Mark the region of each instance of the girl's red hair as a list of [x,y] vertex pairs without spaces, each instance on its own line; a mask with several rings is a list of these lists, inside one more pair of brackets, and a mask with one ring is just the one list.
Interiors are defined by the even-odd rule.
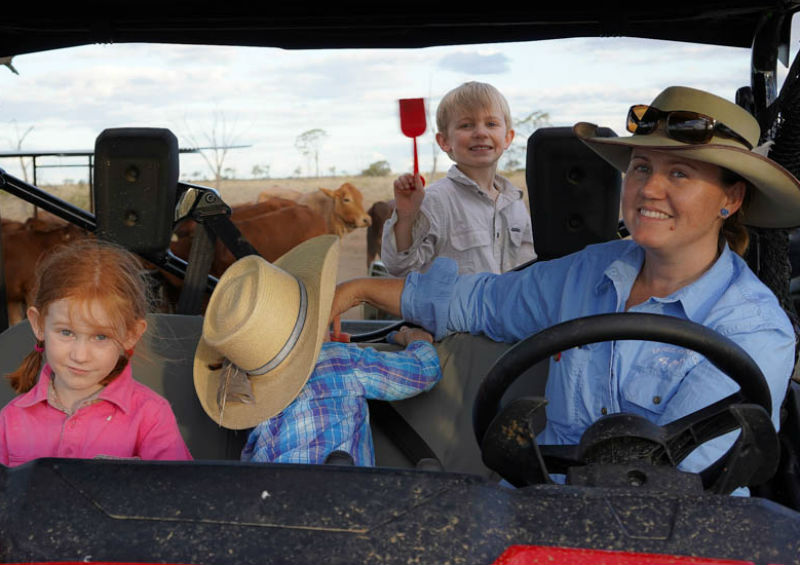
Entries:
[[[111,335],[119,344],[123,342],[138,320],[144,319],[150,304],[145,276],[140,260],[134,254],[115,244],[94,238],[87,237],[54,248],[40,258],[36,270],[35,284],[30,305],[36,308],[43,319],[46,315],[48,306],[58,300],[70,298],[72,310],[86,316],[90,311],[88,307],[90,301],[101,305],[112,324]],[[41,342],[38,347],[25,358],[19,368],[6,376],[16,392],[26,392],[35,386],[42,364]],[[106,384],[116,378],[128,362],[128,357],[121,355],[116,367],[101,384]]]

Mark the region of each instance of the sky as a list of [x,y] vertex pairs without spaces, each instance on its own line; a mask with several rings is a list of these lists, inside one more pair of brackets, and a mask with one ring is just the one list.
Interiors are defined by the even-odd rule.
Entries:
[[[230,151],[224,163],[239,178],[251,178],[255,165],[269,171],[269,177],[315,176],[316,168],[295,148],[298,135],[316,128],[326,132],[319,149],[319,174],[357,174],[377,161],[387,161],[395,174],[412,168],[412,141],[400,132],[399,98],[425,98],[431,117],[445,92],[468,80],[492,83],[508,98],[514,120],[538,111],[548,113],[551,126],[569,126],[578,121],[590,121],[624,134],[624,118],[629,105],[649,102],[666,86],[679,84],[708,90],[729,99],[750,79],[750,50],[628,38],[579,38],[533,42],[407,49],[341,50],[288,50],[264,48],[131,44],[95,45],[18,56],[12,62],[19,76],[0,65],[0,150],[13,150],[24,133],[23,149],[92,149],[97,136],[108,127],[164,127],[174,132],[181,146],[225,142],[250,146]],[[450,166],[450,160],[435,147],[431,122],[425,134],[418,139],[421,171],[430,171],[435,153],[439,172]],[[209,167],[199,155],[181,155],[181,175],[185,180],[210,175]],[[39,184],[87,178],[83,168],[40,170]],[[21,175],[17,160],[0,158],[0,166],[15,175]],[[48,164],[75,164],[83,161],[50,158]]]

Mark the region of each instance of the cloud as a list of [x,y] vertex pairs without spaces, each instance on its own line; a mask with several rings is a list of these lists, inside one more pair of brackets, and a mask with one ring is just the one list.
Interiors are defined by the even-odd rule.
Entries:
[[509,72],[509,58],[501,52],[488,53],[460,51],[445,55],[438,61],[437,66],[443,69],[460,73],[475,74],[503,74]]

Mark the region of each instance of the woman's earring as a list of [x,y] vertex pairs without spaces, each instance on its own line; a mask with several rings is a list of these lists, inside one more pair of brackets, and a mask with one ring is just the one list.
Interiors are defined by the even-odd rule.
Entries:
[[38,339],[34,346],[34,350],[38,353],[43,353],[44,351],[44,342],[42,341],[38,341]]
[[720,210],[720,214],[722,218],[726,218],[728,217],[730,213],[728,209],[727,208],[723,208]]

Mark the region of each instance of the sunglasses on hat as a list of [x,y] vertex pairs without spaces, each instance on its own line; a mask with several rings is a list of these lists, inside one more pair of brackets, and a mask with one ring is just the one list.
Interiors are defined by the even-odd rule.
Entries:
[[672,139],[689,144],[704,144],[709,143],[715,134],[737,140],[746,146],[749,150],[753,148],[752,144],[733,130],[710,116],[691,111],[663,111],[649,105],[634,105],[629,110],[626,122],[626,127],[629,132],[638,135],[647,135],[656,131],[659,122],[664,121],[666,134]]

